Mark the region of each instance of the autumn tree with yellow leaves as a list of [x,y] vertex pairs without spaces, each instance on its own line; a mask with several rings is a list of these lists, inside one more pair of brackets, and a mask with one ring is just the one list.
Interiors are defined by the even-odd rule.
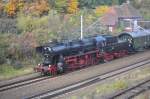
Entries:
[[70,14],[75,13],[76,13],[78,9],[78,3],[79,5],[78,0],[68,0],[68,8],[67,9],[68,13],[72,13]]
[[11,17],[16,15],[17,11],[21,10],[23,8],[24,4],[23,0],[9,0],[9,1],[5,6],[5,10],[8,16],[12,16]]
[[106,13],[109,9],[109,7],[105,5],[101,6],[96,7],[95,12],[95,13],[97,16],[101,16]]
[[17,3],[17,10],[19,10],[19,11],[23,9],[25,4],[24,0],[18,0]]
[[47,0],[37,0],[29,4],[26,4],[25,6],[24,0],[8,0],[10,1],[6,4],[5,8],[5,12],[6,12],[8,16],[12,17],[16,15],[18,11],[20,11],[24,9],[24,10],[26,9],[30,10],[28,11],[35,15],[41,15],[45,13],[49,13],[48,12],[50,8],[49,4]]
[[9,17],[10,16],[14,16],[16,14],[17,6],[16,8],[17,4],[17,0],[11,0],[6,4],[5,9]]

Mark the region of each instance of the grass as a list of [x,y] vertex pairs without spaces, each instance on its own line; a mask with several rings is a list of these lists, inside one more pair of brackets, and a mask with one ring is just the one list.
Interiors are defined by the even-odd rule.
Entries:
[[28,66],[29,67],[24,67],[20,69],[16,69],[12,67],[14,66],[10,66],[5,64],[4,65],[0,65],[0,80],[8,79],[19,76],[31,73],[33,72],[33,68]]
[[123,89],[127,87],[127,83],[123,80],[117,80],[111,84],[108,84],[110,83],[100,85],[96,88],[96,92],[97,94],[104,93],[110,91]]
[[117,80],[116,80],[110,83],[108,83],[97,85],[95,89],[91,91],[86,93],[86,92],[81,93],[83,92],[81,92],[78,96],[76,95],[71,96],[69,99],[95,99],[93,98],[97,95],[101,95],[106,93],[107,92],[111,92],[115,90],[120,90],[128,87],[128,86],[125,80],[119,80],[121,79]]

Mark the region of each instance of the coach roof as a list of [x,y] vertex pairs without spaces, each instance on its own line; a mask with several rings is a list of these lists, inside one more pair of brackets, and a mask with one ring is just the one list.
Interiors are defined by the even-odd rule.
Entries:
[[145,36],[150,35],[150,31],[145,30],[147,31],[141,30],[137,30],[139,31],[127,32],[123,33],[119,35],[119,37],[125,35],[129,35],[133,38],[135,38]]

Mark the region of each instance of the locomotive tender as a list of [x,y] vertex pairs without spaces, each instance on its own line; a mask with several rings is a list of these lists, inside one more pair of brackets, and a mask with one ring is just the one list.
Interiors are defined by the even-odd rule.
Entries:
[[48,43],[42,46],[36,48],[37,52],[39,52],[43,55],[44,59],[43,63],[42,64],[38,64],[38,66],[34,68],[36,72],[40,72],[45,75],[48,74],[55,75],[58,73],[62,73],[68,71],[74,70],[80,68],[82,68],[88,66],[97,64],[103,61],[105,62],[108,61],[112,60],[115,58],[123,57],[124,56],[131,52],[136,51],[137,51],[141,48],[145,48],[150,47],[150,33],[142,31],[136,31],[138,32],[123,33],[118,36],[106,35],[98,35],[90,37],[83,38],[82,40],[76,40],[65,42],[54,42]]

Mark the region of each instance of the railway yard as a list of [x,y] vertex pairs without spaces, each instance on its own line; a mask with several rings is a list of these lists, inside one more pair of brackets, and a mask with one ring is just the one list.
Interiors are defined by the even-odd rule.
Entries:
[[[31,76],[27,76],[23,79],[22,77],[5,81],[1,81],[0,84],[0,98],[3,99],[19,99],[26,98],[24,99],[37,98],[46,98],[50,99],[51,98],[62,99],[62,98],[66,99],[66,97],[69,99],[77,99],[81,98],[90,99],[92,98],[97,99],[101,98],[103,99],[107,98],[109,99],[122,92],[131,89],[135,89],[131,87],[139,86],[137,85],[141,83],[142,83],[146,80],[148,80],[146,86],[143,90],[140,86],[141,89],[137,91],[138,93],[139,94],[132,94],[132,96],[131,97],[135,95],[136,96],[144,92],[148,93],[149,91],[149,78],[150,74],[149,70],[150,70],[149,66],[150,62],[150,55],[149,51],[144,51],[146,52],[142,52],[128,56],[105,63],[75,71],[62,75],[54,77],[42,77],[37,75],[39,74],[32,74]],[[105,87],[109,87],[112,83],[112,85],[119,80],[119,85],[122,87],[115,90],[114,91],[112,87],[111,90],[106,93]],[[140,78],[136,77],[138,74],[137,72],[143,71],[146,70],[146,76],[140,76]],[[128,78],[128,87],[125,82],[125,84],[120,83],[122,78],[127,80]],[[135,76],[132,78],[138,78],[136,79],[131,79],[133,74]],[[119,98],[117,99],[121,99],[123,98]],[[104,88],[104,91],[100,91],[103,90]],[[98,86],[100,87],[95,87]]]

